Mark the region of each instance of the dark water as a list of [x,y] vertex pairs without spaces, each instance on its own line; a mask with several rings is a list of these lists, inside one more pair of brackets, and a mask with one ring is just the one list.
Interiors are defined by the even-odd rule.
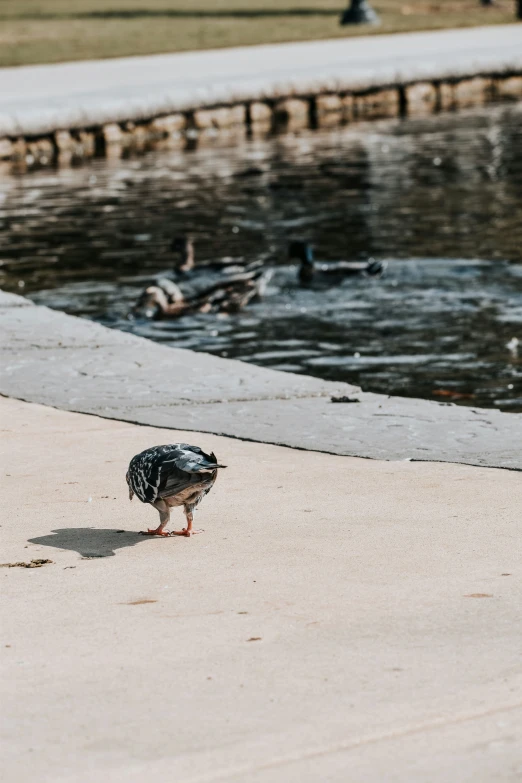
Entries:
[[[424,121],[388,122],[248,143],[232,149],[207,149],[184,154],[156,153],[137,159],[111,163],[101,160],[80,169],[39,173],[0,180],[0,286],[29,296],[35,301],[167,343],[281,369],[358,383],[368,390],[522,411],[522,106],[430,118]],[[285,265],[277,267],[265,300],[230,318],[202,315],[172,322],[131,321],[126,315],[139,292],[154,275],[168,271],[172,262],[169,246],[172,236],[188,232],[194,236],[200,259],[231,257],[251,259],[272,256]],[[302,290],[296,285],[295,269],[284,260],[288,238],[304,238],[313,242],[321,259],[389,259],[388,274],[383,278],[350,280],[327,290]]]

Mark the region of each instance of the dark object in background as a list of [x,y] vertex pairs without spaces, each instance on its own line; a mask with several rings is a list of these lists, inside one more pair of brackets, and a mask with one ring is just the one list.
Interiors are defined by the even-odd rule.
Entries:
[[340,25],[359,24],[380,24],[380,18],[371,6],[367,0],[351,0],[351,4],[343,13],[340,20]]
[[331,402],[334,403],[358,403],[361,401],[357,398],[353,398],[346,396],[332,396],[331,398]]
[[522,0],[517,0],[516,17],[517,19],[522,20]]
[[333,285],[341,283],[344,278],[356,276],[379,277],[385,272],[387,265],[385,261],[371,259],[367,262],[352,261],[316,262],[314,258],[313,248],[310,243],[300,240],[295,240],[290,243],[288,250],[288,256],[290,260],[298,260],[300,264],[298,278],[301,285],[306,286],[316,282],[321,282]]

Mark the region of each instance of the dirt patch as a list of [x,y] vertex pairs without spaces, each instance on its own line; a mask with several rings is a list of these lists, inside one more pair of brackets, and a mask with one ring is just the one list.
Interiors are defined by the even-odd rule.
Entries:
[[29,562],[22,562],[4,563],[0,564],[0,567],[4,567],[11,568],[15,567],[28,568],[37,568],[41,567],[46,564],[50,564],[54,562],[49,559],[33,559]]

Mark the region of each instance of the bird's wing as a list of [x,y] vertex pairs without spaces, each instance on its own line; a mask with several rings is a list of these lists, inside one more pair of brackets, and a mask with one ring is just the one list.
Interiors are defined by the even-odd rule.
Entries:
[[208,455],[200,449],[186,444],[170,444],[149,449],[135,456],[129,465],[128,480],[131,487],[139,499],[143,502],[154,503],[158,498],[172,496],[212,475],[216,469],[224,466],[218,465],[214,454]]

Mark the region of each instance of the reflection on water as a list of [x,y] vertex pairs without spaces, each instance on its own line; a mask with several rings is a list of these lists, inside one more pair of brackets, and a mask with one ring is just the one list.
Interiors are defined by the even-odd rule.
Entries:
[[[208,149],[186,154],[160,153],[116,163],[99,161],[80,169],[7,178],[0,183],[1,285],[45,304],[170,344],[242,359],[266,366],[361,384],[366,390],[522,410],[522,106],[415,120],[374,123],[334,131],[252,142],[234,149]],[[169,248],[173,235],[189,232],[194,236],[199,258],[275,256],[280,262],[264,302],[228,319],[202,315],[173,322],[128,321],[127,312],[140,290],[154,275],[168,271],[173,261]],[[312,240],[320,258],[389,259],[386,278],[351,280],[329,290],[301,290],[296,283],[296,270],[285,262],[285,249],[290,236]]]

